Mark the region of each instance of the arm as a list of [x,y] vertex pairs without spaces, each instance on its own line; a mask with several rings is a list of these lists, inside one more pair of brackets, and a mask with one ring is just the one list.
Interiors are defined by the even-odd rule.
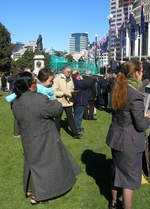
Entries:
[[144,116],[144,107],[143,100],[141,95],[137,95],[137,93],[134,98],[131,102],[130,106],[131,114],[133,121],[133,123],[137,131],[144,131],[148,128],[150,123],[149,118]]
[[15,93],[13,93],[5,97],[7,102],[11,103],[17,96]]
[[48,97],[42,96],[39,104],[40,107],[40,111],[41,115],[44,115],[42,116],[46,118],[53,117],[51,118],[59,116],[62,113],[63,109],[62,104],[56,100],[49,100]]

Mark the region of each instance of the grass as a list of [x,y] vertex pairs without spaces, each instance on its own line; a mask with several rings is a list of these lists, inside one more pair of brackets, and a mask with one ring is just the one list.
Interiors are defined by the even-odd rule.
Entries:
[[[34,206],[38,209],[46,209],[50,208],[57,209],[108,209],[108,201],[111,197],[110,190],[110,156],[111,158],[110,150],[105,143],[106,136],[111,119],[111,115],[104,111],[97,111],[97,121],[87,121],[83,120],[82,126],[86,129],[81,140],[74,139],[68,134],[68,130],[66,129],[65,116],[63,114],[63,127],[61,130],[61,137],[63,142],[75,158],[82,169],[82,173],[78,175],[76,183],[70,192],[60,198],[53,200],[47,204]],[[23,160],[23,152],[20,140],[13,137],[13,116],[9,104],[5,100],[6,92],[0,91],[0,156],[0,209],[27,209],[32,207],[29,202],[30,199],[24,197],[22,180]],[[149,209],[150,197],[150,188],[149,184],[142,185],[140,190],[135,191],[133,201],[133,209]]]

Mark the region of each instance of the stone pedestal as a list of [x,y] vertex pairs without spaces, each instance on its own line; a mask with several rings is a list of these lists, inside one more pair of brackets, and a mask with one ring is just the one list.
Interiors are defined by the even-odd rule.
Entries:
[[34,69],[33,74],[34,72],[37,76],[40,69],[45,67],[44,60],[45,58],[43,54],[38,54],[36,55],[35,55],[33,59],[34,61]]

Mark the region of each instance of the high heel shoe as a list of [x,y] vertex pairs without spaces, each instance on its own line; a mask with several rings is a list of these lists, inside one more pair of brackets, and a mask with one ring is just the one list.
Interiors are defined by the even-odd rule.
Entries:
[[45,204],[51,201],[49,200],[37,201],[33,198],[35,197],[31,197],[30,204],[31,202],[31,205],[41,204]]

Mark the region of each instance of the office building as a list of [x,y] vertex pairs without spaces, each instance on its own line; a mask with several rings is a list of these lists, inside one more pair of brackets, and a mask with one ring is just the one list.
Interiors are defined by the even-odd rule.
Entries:
[[143,61],[144,57],[149,57],[150,59],[150,0],[145,0],[144,3],[144,7],[145,25],[145,37],[142,36],[140,32],[141,18],[141,0],[135,0],[133,4],[134,17],[135,17],[137,28],[136,36],[136,40],[132,40],[131,37],[130,32],[131,34],[130,28],[130,24],[127,24],[126,35],[126,55],[125,59],[130,59],[135,58],[141,60],[139,61]]
[[83,51],[83,50],[87,50],[88,48],[88,33],[84,32],[86,33],[72,33],[70,39],[70,53],[77,53],[75,52],[79,53]]
[[24,45],[22,42],[16,42],[14,45],[13,53],[14,52],[16,52],[20,50]]
[[[18,45],[17,43],[19,43],[18,41],[15,46],[16,46],[15,51],[13,51],[12,57],[15,61],[20,58],[21,58],[23,54],[24,54],[26,50],[34,52],[37,48],[37,45],[35,41],[29,41],[28,44],[22,44],[22,43]],[[19,50],[17,50],[18,47]]]
[[[110,14],[114,15],[113,16],[110,21],[109,24],[110,22],[110,60],[114,59],[115,60],[121,60],[121,41],[120,43],[121,36],[120,38],[121,34],[120,32],[122,21],[123,23],[123,13],[124,15],[125,22],[127,22],[134,0],[110,0]],[[115,34],[117,37],[116,42],[115,44]],[[124,46],[124,52],[125,50],[126,46],[125,48]],[[115,46],[116,44],[116,48]],[[117,35],[116,34],[117,32]]]

